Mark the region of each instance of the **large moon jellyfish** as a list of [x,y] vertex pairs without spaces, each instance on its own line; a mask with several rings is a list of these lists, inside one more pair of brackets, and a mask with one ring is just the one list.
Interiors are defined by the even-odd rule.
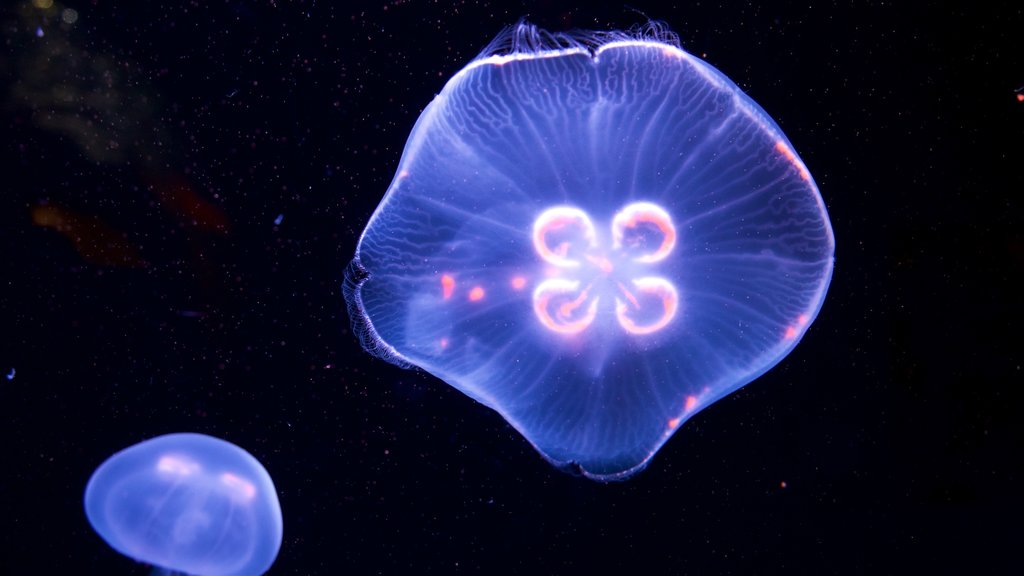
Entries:
[[275,487],[265,468],[250,454],[238,446],[214,437],[191,433],[178,433],[156,437],[126,448],[107,459],[91,476],[86,489],[84,503],[89,523],[107,543],[122,554],[158,567],[154,574],[169,571],[206,576],[245,576],[262,574],[268,570],[277,556],[282,540],[282,515]]
[[551,462],[597,479],[624,478],[640,469],[689,417],[769,370],[795,347],[821,308],[833,268],[834,238],[824,204],[810,173],[776,123],[719,70],[680,49],[674,35],[656,27],[637,33],[551,34],[522,23],[504,32],[482,55],[456,74],[422,113],[409,138],[393,182],[367,225],[347,273],[345,294],[353,322],[367,350],[398,365],[420,367],[501,414]]

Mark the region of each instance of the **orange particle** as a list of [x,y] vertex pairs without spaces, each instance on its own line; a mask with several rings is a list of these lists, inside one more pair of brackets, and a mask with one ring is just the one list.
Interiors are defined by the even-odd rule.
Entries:
[[785,143],[781,141],[777,141],[775,147],[777,152],[783,155],[787,160],[791,162],[795,160],[795,156],[794,154]]
[[685,401],[685,411],[692,411],[695,407],[698,401],[696,397],[692,395],[688,395]]
[[526,283],[526,279],[521,276],[517,276],[512,279],[511,283],[512,287],[516,290],[520,290],[525,287]]
[[808,323],[809,319],[808,314],[800,314],[796,320],[796,325],[791,325],[787,327],[784,336],[785,339],[790,339],[794,338],[797,334],[798,328],[804,326]]
[[775,147],[776,151],[783,155],[800,173],[801,178],[810,182],[810,176],[806,169],[801,165],[797,161],[795,153],[782,141],[777,141]]
[[443,274],[441,278],[442,292],[444,299],[449,299],[452,295],[455,285],[455,281],[453,277],[447,274]]
[[1024,102],[1024,94],[1019,93],[1015,95],[1018,102]]
[[681,418],[677,417],[673,418],[668,421],[668,425],[669,429],[675,429],[680,424]]
[[483,288],[479,286],[474,286],[469,293],[469,299],[472,301],[478,301],[484,298],[485,292]]

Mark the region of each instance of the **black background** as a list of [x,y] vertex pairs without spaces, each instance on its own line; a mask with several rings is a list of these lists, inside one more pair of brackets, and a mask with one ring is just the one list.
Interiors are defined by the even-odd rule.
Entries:
[[[118,555],[90,529],[81,506],[84,486],[94,468],[117,450],[161,433],[196,430],[238,443],[265,464],[278,488],[286,535],[272,574],[634,573],[709,574],[956,572],[1020,573],[1021,511],[1021,305],[1024,104],[1014,91],[1024,86],[1024,17],[1019,3],[727,2],[599,4],[429,1],[360,4],[319,2],[79,3],[41,9],[24,2],[1,9],[0,90],[0,333],[0,386],[0,573],[146,574],[149,568]],[[717,66],[775,118],[815,176],[828,207],[837,241],[835,274],[822,312],[798,348],[771,372],[691,419],[640,474],[624,483],[600,484],[552,469],[502,418],[427,374],[399,369],[364,354],[350,330],[339,286],[360,232],[390,182],[412,124],[437,91],[503,28],[523,16],[546,29],[621,29],[653,17],[679,33],[684,48]],[[60,23],[66,6],[78,10],[75,24]]]

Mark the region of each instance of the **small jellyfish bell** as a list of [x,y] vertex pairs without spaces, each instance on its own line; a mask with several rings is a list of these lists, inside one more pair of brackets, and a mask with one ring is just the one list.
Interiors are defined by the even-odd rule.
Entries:
[[719,70],[681,49],[676,36],[657,23],[626,32],[549,33],[522,22],[502,33],[480,56],[456,74],[425,109],[410,134],[395,177],[363,233],[346,275],[345,295],[355,329],[367,350],[397,365],[420,367],[499,413],[554,464],[601,480],[622,479],[641,469],[688,418],[772,368],[796,346],[821,308],[833,269],[834,238],[823,200],[809,171],[777,124]]
[[202,434],[180,433],[160,436],[129,447],[113,455],[99,466],[88,482],[84,499],[86,514],[91,525],[110,546],[126,556],[156,566],[159,574],[172,572],[206,576],[242,576],[262,574],[271,566],[280,548],[282,537],[282,517],[276,491],[268,473],[254,457],[234,444]]

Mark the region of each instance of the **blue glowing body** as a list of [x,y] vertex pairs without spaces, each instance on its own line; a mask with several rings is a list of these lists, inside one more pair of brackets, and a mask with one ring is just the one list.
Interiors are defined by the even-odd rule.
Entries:
[[85,508],[90,524],[108,544],[126,556],[170,570],[203,576],[256,575],[265,572],[276,558],[282,539],[282,517],[277,495],[270,477],[261,464],[246,451],[223,440],[199,434],[169,434],[136,444],[110,457],[92,474],[85,493]]
[[[664,442],[693,414],[766,372],[793,349],[820,310],[832,273],[834,241],[826,210],[814,181],[785,136],[763,110],[713,67],[666,41],[609,35],[599,45],[576,45],[562,37],[560,47],[482,56],[458,73],[423,112],[411,134],[395,178],[363,234],[348,273],[345,298],[367,350],[398,364],[418,366],[500,413],[550,461],[600,479],[622,478],[642,468]],[[508,34],[543,39],[535,29],[524,24]]]

